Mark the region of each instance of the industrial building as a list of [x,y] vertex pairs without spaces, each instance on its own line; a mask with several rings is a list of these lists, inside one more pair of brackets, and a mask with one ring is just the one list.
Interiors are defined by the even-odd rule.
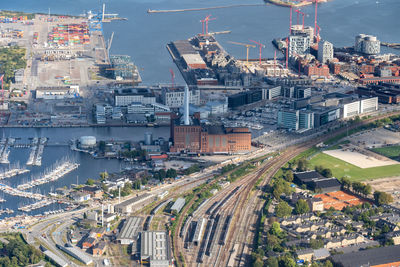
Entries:
[[369,55],[379,54],[380,52],[380,41],[375,36],[363,34],[360,34],[355,37],[355,41],[354,50],[357,52],[363,53]]
[[374,267],[383,266],[400,266],[400,244],[395,246],[390,246],[374,248],[353,252],[342,254],[333,255],[332,260],[335,266],[345,267],[364,266]]
[[131,199],[129,199],[123,202],[116,205],[115,206],[114,208],[115,212],[123,214],[124,213],[130,213],[138,209],[144,205],[143,203],[146,199],[147,200],[152,197],[152,195],[147,193],[141,195]]
[[123,226],[120,232],[117,237],[117,241],[121,243],[123,245],[128,245],[133,243],[137,241],[139,233],[142,228],[143,222],[143,218],[141,217],[128,217],[124,222]]
[[341,189],[341,185],[339,181],[335,178],[334,177],[330,178],[327,178],[315,171],[307,171],[305,172],[300,172],[294,173],[294,181],[299,184],[303,184],[307,185],[308,188],[315,191],[319,191],[323,193],[334,192],[338,191]]
[[38,87],[35,92],[36,99],[40,99],[51,100],[61,99],[74,98],[79,97],[79,86],[77,85],[70,85],[72,86],[58,87]]
[[167,233],[162,231],[144,231],[146,232],[141,232],[140,237],[140,256],[141,264],[149,264],[150,266],[161,267],[168,267],[172,266],[171,261],[171,243],[169,237]]
[[183,198],[178,198],[174,203],[171,208],[171,211],[176,211],[174,212],[179,213],[184,206],[185,204],[185,199]]
[[198,113],[190,119],[189,112],[189,91],[186,86],[185,93],[184,115],[181,118],[177,117],[172,119],[171,124],[171,139],[173,144],[170,148],[170,152],[180,153],[181,152],[198,154],[203,153],[207,154],[214,153],[221,153],[228,154],[249,152],[251,149],[251,133],[248,128],[232,127],[225,127],[222,125],[207,125],[200,122],[200,118]]

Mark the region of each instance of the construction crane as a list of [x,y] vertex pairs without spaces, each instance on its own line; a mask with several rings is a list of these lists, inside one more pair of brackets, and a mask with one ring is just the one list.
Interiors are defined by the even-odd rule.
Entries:
[[315,20],[314,35],[317,40],[316,29],[317,31],[317,14],[318,4],[318,0],[315,0]]
[[1,100],[1,104],[5,103],[4,102],[4,89],[3,85],[4,81],[4,73],[3,76],[2,74],[0,78],[1,82],[1,93],[2,97]]
[[304,25],[305,13],[302,12],[298,9],[295,10],[295,11],[297,14],[297,23],[299,26],[299,16],[301,13],[302,17],[302,28],[304,31]]
[[297,57],[298,63],[298,77],[300,77],[301,73],[300,71],[301,69],[300,57],[297,53],[293,51],[293,54]]
[[276,50],[275,48],[274,55],[274,78],[276,75]]
[[175,88],[175,76],[174,72],[172,68],[170,68],[171,78],[172,87]]
[[[110,53],[110,49],[113,41],[114,33],[113,31],[110,38],[108,41],[107,48],[107,52],[106,57],[108,57],[109,59]],[[105,63],[107,60],[108,59],[105,59]]]
[[251,42],[256,43],[259,47],[259,64],[261,64],[262,52],[262,48],[265,48],[265,45],[264,45],[259,42],[252,40],[250,40]]
[[[208,15],[204,20],[200,20],[201,23],[202,21],[202,35],[206,35],[204,34],[208,35],[208,22],[214,20],[216,20],[216,18],[211,18],[210,19],[211,15]],[[204,31],[204,27],[205,25],[205,29]]]
[[290,39],[286,38],[286,69],[288,69],[288,58],[289,44],[289,40]]
[[246,63],[247,64],[248,64],[249,50],[250,46],[251,47],[255,48],[256,47],[255,45],[242,43],[229,41],[229,43],[230,43],[238,45],[245,46],[247,48]]
[[315,29],[316,35],[316,39],[317,45],[319,43],[320,39],[320,28],[317,24]]

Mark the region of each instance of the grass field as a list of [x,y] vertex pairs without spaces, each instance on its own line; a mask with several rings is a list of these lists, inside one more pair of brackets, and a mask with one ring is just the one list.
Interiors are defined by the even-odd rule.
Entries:
[[387,157],[392,159],[396,159],[399,158],[400,152],[400,146],[388,146],[386,147],[376,148],[370,149],[373,151],[379,154]]
[[367,168],[363,169],[351,164],[336,158],[323,153],[320,153],[314,157],[310,161],[310,168],[314,170],[314,166],[321,165],[327,168],[331,169],[334,177],[339,178],[345,176],[349,177],[352,181],[356,181],[369,180],[379,178],[396,176],[400,176],[400,164],[377,167]]

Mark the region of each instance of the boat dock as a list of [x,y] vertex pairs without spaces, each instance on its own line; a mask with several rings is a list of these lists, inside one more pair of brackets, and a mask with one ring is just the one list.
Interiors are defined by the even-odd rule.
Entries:
[[53,200],[45,199],[40,201],[24,206],[18,208],[19,211],[28,212],[32,211],[33,210],[41,208],[52,204],[56,202]]
[[12,210],[7,208],[5,209],[0,209],[0,216],[4,214],[10,214],[14,213],[14,210]]
[[148,9],[147,13],[168,13],[179,12],[196,11],[209,10],[216,9],[220,9],[237,7],[241,7],[258,6],[265,6],[265,4],[237,4],[235,5],[219,6],[202,8],[184,9],[166,10],[154,10]]
[[16,187],[20,190],[24,190],[43,184],[58,180],[60,178],[79,167],[79,163],[73,163],[69,161],[67,161],[62,163],[58,166],[49,172],[43,175],[43,177],[38,178],[24,184],[21,184]]
[[13,177],[15,176],[29,172],[31,170],[26,169],[14,168],[0,173],[0,180]]
[[45,145],[48,139],[45,137],[41,137],[43,138],[33,138],[31,144],[32,147],[31,150],[28,160],[26,164],[29,165],[37,166],[41,166],[42,160],[42,156],[44,148]]
[[0,182],[0,190],[6,193],[11,195],[16,196],[34,199],[41,200],[47,198],[43,195],[38,193],[27,192],[16,189],[4,184],[1,184]]
[[2,138],[0,141],[0,163],[3,164],[9,164],[10,162],[8,158],[9,156],[10,150],[10,146],[14,144],[15,143],[15,139],[13,138]]

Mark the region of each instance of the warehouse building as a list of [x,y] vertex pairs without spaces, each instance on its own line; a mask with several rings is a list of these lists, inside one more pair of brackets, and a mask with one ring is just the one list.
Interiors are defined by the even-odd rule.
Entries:
[[124,213],[130,213],[144,206],[146,202],[145,201],[150,199],[152,196],[151,194],[147,193],[141,195],[131,199],[129,199],[123,202],[116,205],[115,206],[114,211],[115,209],[115,212],[123,214]]
[[133,243],[137,240],[139,233],[142,228],[143,222],[143,218],[139,217],[128,217],[125,221],[121,230],[117,237],[117,241],[121,243],[123,245],[128,245]]
[[171,209],[171,211],[176,211],[174,212],[179,213],[184,206],[185,204],[185,199],[183,198],[178,198],[172,206]]
[[310,189],[315,191],[319,191],[323,193],[334,192],[338,191],[341,189],[341,185],[339,181],[335,178],[334,177],[330,178],[327,178],[323,176],[319,173],[315,171],[307,171],[303,172],[300,172],[294,173],[294,181],[300,185],[305,184]]
[[349,253],[333,255],[332,260],[335,266],[344,267],[364,266],[373,267],[384,266],[391,267],[400,266],[400,245],[393,246],[381,247],[358,251]]
[[168,267],[172,266],[171,261],[171,252],[170,241],[169,237],[167,233],[162,231],[148,231],[144,232],[141,232],[140,237],[140,243],[141,241],[140,249],[140,254],[141,264],[148,264],[155,267]]

